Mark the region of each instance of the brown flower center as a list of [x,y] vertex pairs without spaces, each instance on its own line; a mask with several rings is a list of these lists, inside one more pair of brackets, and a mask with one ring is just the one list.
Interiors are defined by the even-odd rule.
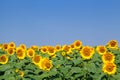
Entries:
[[105,51],[104,47],[101,47],[100,50],[101,53],[104,53]]
[[106,66],[106,70],[109,72],[112,72],[114,68],[115,67],[111,64],[109,64]]
[[1,62],[5,62],[6,61],[6,57],[5,56],[1,56],[0,59]]
[[112,59],[112,55],[108,53],[108,54],[105,55],[105,60],[111,61]]
[[76,46],[80,46],[81,44],[78,40],[75,44]]
[[34,61],[37,63],[39,63],[40,60],[40,56],[35,56]]
[[90,51],[91,53],[90,49],[86,48],[84,48],[83,52],[84,56],[90,56]]

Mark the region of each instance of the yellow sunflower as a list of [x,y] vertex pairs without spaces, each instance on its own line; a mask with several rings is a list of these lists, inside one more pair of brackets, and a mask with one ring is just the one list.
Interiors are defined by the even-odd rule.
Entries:
[[66,54],[66,52],[61,52],[62,56],[65,56]]
[[40,61],[39,68],[43,70],[48,70],[48,71],[53,67],[52,62],[52,61],[47,58],[44,58]]
[[102,59],[103,63],[112,62],[114,62],[115,58],[115,56],[110,52],[106,52],[106,53],[102,55]]
[[25,44],[21,44],[18,46],[25,50],[27,49]]
[[30,48],[30,49],[27,50],[27,56],[31,58],[34,57],[35,53],[35,51],[34,50]]
[[61,46],[60,45],[56,45],[55,48],[56,51],[60,51],[61,50]]
[[15,70],[16,73],[20,71],[19,70],[17,67]]
[[47,47],[48,53],[50,56],[56,55],[55,54],[56,50],[55,49],[53,46],[49,46]]
[[92,57],[94,53],[94,48],[89,46],[85,46],[81,49],[80,54],[81,55],[83,59],[88,59],[92,58]]
[[115,49],[119,48],[118,47],[118,42],[115,40],[110,40],[107,44],[108,48]]
[[65,44],[62,48],[62,50],[66,52],[68,54],[70,54],[72,51],[70,46],[66,45]]
[[7,54],[9,55],[13,55],[15,52],[14,48],[9,47],[7,50]]
[[19,47],[16,49],[16,56],[20,59],[24,59],[26,55],[26,52],[23,48]]
[[14,48],[15,50],[16,46],[14,42],[10,42],[8,45],[10,48]]
[[71,49],[75,49],[75,45],[74,44],[70,44]]
[[24,75],[24,71],[20,71],[19,73],[22,78]]
[[32,45],[31,48],[36,51],[40,50],[39,49],[39,46],[35,45]]
[[32,62],[36,65],[40,65],[39,64],[42,58],[40,55],[36,55],[32,58]]
[[107,63],[105,64],[104,64],[102,69],[104,73],[106,73],[110,75],[115,74],[117,67],[116,69],[116,64],[112,63]]
[[75,40],[77,41],[73,41],[75,42],[73,43],[75,47],[75,49],[79,49],[78,50],[82,47],[82,42],[79,40]]
[[105,54],[107,50],[105,46],[97,46],[96,51],[101,55]]
[[2,49],[2,45],[4,44],[0,44],[0,49]]
[[8,47],[8,43],[7,45],[6,43],[2,45],[2,49],[6,51],[7,51]]
[[0,56],[0,64],[6,64],[8,61],[8,57],[4,54]]
[[43,53],[47,53],[48,52],[47,47],[48,46],[42,46],[40,49],[41,52]]

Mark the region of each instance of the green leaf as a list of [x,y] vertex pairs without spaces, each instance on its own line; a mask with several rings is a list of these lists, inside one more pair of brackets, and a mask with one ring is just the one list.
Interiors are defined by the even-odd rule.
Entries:
[[[78,77],[76,75],[79,74],[80,77],[82,74],[82,72],[80,67],[71,67],[71,69],[66,75],[67,78],[71,78],[69,77],[73,76],[76,77],[74,76]],[[75,75],[73,74],[77,74]]]
[[62,74],[63,72],[63,75],[65,75],[70,71],[68,70],[72,67],[68,66],[61,66],[59,69]]
[[38,80],[48,77],[53,76],[57,74],[57,70],[55,68],[53,69],[52,70],[47,72],[48,71],[44,71],[41,75],[32,76],[34,75],[28,75],[30,76],[36,80]]
[[7,53],[2,49],[0,49],[0,55]]
[[96,68],[94,63],[88,63],[90,64],[86,64],[87,69],[90,73],[91,72],[95,73],[97,69]]
[[15,77],[6,77],[5,80],[16,80]]
[[113,78],[117,80],[119,80],[120,78],[120,73],[115,74],[117,75],[113,75]]
[[66,61],[62,60],[57,60],[54,62],[53,63],[55,66],[60,65],[61,65]]
[[81,62],[81,58],[79,57],[77,58],[72,60],[75,65],[79,65]]
[[97,79],[97,80],[101,80],[104,75],[105,77],[105,74],[103,73],[99,75]]
[[5,64],[0,66],[0,71],[5,71],[12,68],[13,66],[10,65],[12,64]]
[[52,76],[57,74],[58,73],[56,69],[57,68],[54,68],[48,72],[49,76]]
[[24,69],[29,70],[38,70],[39,68],[35,65],[31,63],[31,64],[26,65],[24,68]]

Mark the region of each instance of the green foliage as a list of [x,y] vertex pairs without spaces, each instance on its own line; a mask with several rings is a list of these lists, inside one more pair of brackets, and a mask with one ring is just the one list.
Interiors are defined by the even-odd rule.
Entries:
[[[0,80],[119,80],[120,78],[120,49],[112,50],[114,49],[109,49],[109,53],[110,52],[114,53],[115,57],[115,62],[117,66],[117,70],[115,74],[113,75],[109,75],[103,72],[102,69],[103,63],[101,57],[102,56],[98,54],[95,50],[94,55],[91,59],[87,60],[83,59],[80,55],[80,54],[79,50],[73,50],[71,54],[67,54],[66,52],[65,56],[62,55],[62,51],[60,51],[56,52],[56,56],[57,57],[53,58],[47,54],[43,54],[39,51],[36,51],[36,54],[38,54],[43,57],[47,57],[52,60],[52,64],[53,66],[51,70],[46,71],[39,68],[39,67],[32,63],[32,60],[26,56],[25,58],[21,60],[16,57],[16,55],[14,55],[8,56],[9,60],[8,60],[7,64],[0,64]],[[0,55],[5,54],[7,53],[4,50],[0,49]],[[23,71],[24,73],[24,75],[22,76],[20,75],[20,71]],[[18,68],[18,72],[17,70]],[[68,57],[70,58],[67,58]]]

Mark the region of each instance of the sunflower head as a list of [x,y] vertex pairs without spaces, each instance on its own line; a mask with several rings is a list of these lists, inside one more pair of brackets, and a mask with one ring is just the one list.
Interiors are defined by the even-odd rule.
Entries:
[[85,46],[81,49],[80,54],[81,55],[83,59],[88,59],[92,58],[92,57],[94,53],[94,48],[93,48],[89,46]]
[[62,48],[63,52],[64,51],[68,54],[72,53],[71,52],[71,47],[67,45],[64,45]]
[[48,53],[50,56],[56,55],[55,54],[56,50],[55,49],[53,46],[49,46],[47,47]]
[[24,50],[26,50],[27,49],[25,44],[20,44],[19,47],[20,47]]
[[66,52],[61,52],[61,55],[64,56],[66,55]]
[[39,68],[43,70],[48,70],[48,71],[53,67],[52,62],[52,61],[47,58],[44,58],[40,61]]
[[82,42],[79,40],[75,40],[77,41],[73,41],[75,42],[73,43],[75,47],[75,49],[79,49],[78,50],[82,47]]
[[32,50],[38,51],[39,50],[39,46],[35,45],[32,45],[30,48],[34,49]]
[[75,45],[74,44],[70,44],[71,49],[75,49]]
[[6,51],[7,51],[8,47],[8,43],[7,45],[6,43],[2,45],[2,49]]
[[15,70],[16,73],[20,71],[19,70],[17,67]]
[[103,63],[112,62],[114,62],[115,58],[115,56],[110,52],[106,52],[106,53],[102,55],[102,59]]
[[101,55],[105,54],[107,50],[105,46],[97,46],[96,51]]
[[0,49],[2,49],[2,45],[4,44],[0,44]]
[[34,57],[35,53],[35,51],[34,50],[30,48],[30,49],[27,50],[27,56],[31,58]]
[[6,64],[8,61],[8,57],[4,54],[0,56],[0,64]]
[[118,42],[115,40],[110,40],[107,44],[108,48],[115,49],[119,48],[118,47]]
[[60,45],[56,45],[55,48],[56,51],[60,51],[61,50],[61,46]]
[[24,75],[24,71],[20,71],[19,73],[22,78]]
[[7,54],[9,55],[13,55],[15,52],[14,48],[9,47],[7,50]]
[[41,52],[43,53],[47,53],[48,52],[47,47],[48,46],[42,46],[40,49]]
[[24,59],[26,55],[26,52],[23,48],[19,47],[16,49],[16,56],[20,59]]
[[32,62],[36,65],[40,65],[39,64],[42,58],[40,55],[36,55],[32,58]]
[[14,48],[15,50],[16,46],[14,42],[10,42],[8,45],[10,48]]
[[104,73],[106,73],[110,75],[115,74],[117,67],[116,69],[116,64],[112,63],[106,63],[104,64],[102,69]]

